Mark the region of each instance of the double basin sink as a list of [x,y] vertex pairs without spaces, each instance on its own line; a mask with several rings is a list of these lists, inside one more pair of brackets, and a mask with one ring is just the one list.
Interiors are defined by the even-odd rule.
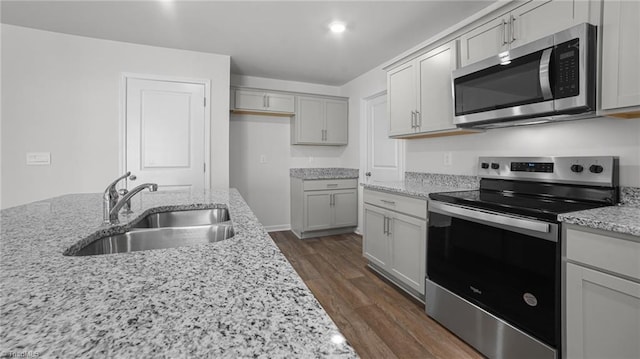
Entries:
[[207,209],[171,211],[150,214],[131,224],[130,229],[126,233],[105,236],[93,241],[70,255],[79,256],[118,253],[187,246],[216,242],[233,237],[235,233],[231,223],[228,209],[222,205]]

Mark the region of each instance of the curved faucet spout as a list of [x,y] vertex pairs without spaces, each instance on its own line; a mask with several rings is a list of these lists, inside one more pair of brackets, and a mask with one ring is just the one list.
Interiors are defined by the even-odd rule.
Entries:
[[134,188],[125,194],[112,208],[109,213],[109,224],[115,224],[119,223],[118,214],[121,208],[135,195],[145,189],[148,188],[150,192],[154,192],[158,190],[158,185],[154,183],[144,183]]

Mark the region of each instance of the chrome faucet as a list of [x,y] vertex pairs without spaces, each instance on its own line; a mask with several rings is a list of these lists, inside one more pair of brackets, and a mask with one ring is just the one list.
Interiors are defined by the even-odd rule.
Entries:
[[119,224],[118,214],[121,208],[129,203],[130,199],[135,195],[141,191],[147,188],[152,192],[157,191],[158,185],[154,183],[144,183],[134,188],[126,193],[110,210],[109,215],[108,224]]
[[135,175],[131,175],[130,170],[123,175],[119,177],[110,184],[105,190],[103,196],[103,224],[111,224],[110,215],[111,210],[118,203],[119,195],[116,189],[117,184],[122,180],[128,177],[131,181],[136,179]]

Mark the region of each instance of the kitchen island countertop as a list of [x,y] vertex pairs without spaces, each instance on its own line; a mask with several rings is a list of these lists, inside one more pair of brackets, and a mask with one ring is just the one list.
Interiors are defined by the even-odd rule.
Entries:
[[120,218],[124,226],[152,208],[185,209],[220,203],[228,205],[236,236],[221,242],[185,247],[83,257],[63,256],[64,252],[83,239],[101,230],[102,210],[101,194],[72,194],[2,210],[0,281],[2,288],[0,308],[0,357],[35,355],[47,357],[357,357],[352,347],[343,340],[337,328],[272,240],[236,190],[140,193],[132,202],[134,214]]

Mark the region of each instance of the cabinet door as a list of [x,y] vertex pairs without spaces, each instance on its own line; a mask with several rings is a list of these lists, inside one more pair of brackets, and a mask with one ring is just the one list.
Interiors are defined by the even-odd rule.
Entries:
[[417,66],[419,73],[419,94],[420,102],[418,118],[419,132],[425,132],[445,130],[457,128],[453,123],[453,101],[451,72],[457,68],[457,41],[453,41],[430,52],[417,59]]
[[304,193],[304,230],[307,231],[326,229],[332,227],[332,209],[330,205],[332,191],[308,191]]
[[602,85],[601,92],[603,109],[614,109],[631,106],[640,106],[640,54],[640,5],[640,1],[613,1],[605,0],[603,8],[603,23],[598,32],[598,36],[602,36],[602,59],[601,63],[602,73]]
[[358,222],[357,197],[357,189],[346,190],[334,191],[333,196],[333,226],[337,228],[340,227],[357,226]]
[[296,143],[308,143],[310,144],[323,142],[325,125],[324,120],[324,102],[322,98],[298,96],[297,105],[297,110],[295,118],[296,124],[297,139]]
[[363,250],[363,255],[374,264],[384,269],[387,269],[389,261],[389,238],[386,233],[386,228],[385,211],[379,209],[373,206],[365,204],[363,217],[364,223]]
[[588,11],[589,1],[553,0],[548,0],[544,1],[532,1],[512,11],[510,15],[511,23],[509,29],[508,39],[511,48],[513,48],[544,37],[566,29],[579,23],[588,21]]
[[348,142],[348,102],[343,100],[325,99],[325,109],[326,131],[325,140],[326,144],[346,145]]
[[391,249],[390,272],[399,280],[420,293],[424,294],[426,263],[426,221],[397,213],[394,212],[389,230],[391,238]]
[[417,110],[417,93],[415,62],[412,61],[388,72],[387,76],[388,96],[388,110],[390,122],[389,132],[389,136],[411,134],[415,132],[413,117],[412,113]]
[[295,96],[291,95],[275,93],[268,93],[266,99],[267,110],[277,112],[294,113],[295,107]]
[[508,50],[509,46],[508,29],[509,31],[509,15],[503,16],[490,21],[462,35],[460,39],[461,66],[465,66],[472,63],[494,56],[504,51]]
[[640,358],[640,284],[570,263],[566,263],[566,289],[565,308],[566,358],[618,358],[622,359],[635,358]]
[[266,102],[265,97],[265,93],[260,91],[240,90],[235,90],[235,109],[252,110],[264,110]]

